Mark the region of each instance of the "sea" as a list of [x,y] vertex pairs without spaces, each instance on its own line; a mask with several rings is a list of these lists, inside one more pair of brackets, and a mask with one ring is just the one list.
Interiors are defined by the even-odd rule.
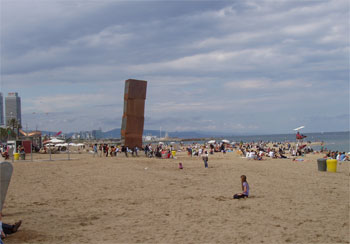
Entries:
[[[304,138],[304,142],[310,141],[313,142],[323,142],[324,149],[333,151],[350,152],[350,132],[349,131],[345,132],[335,132],[313,133],[301,133],[308,137]],[[256,142],[260,141],[269,142],[296,142],[296,134],[274,134],[272,135],[260,135],[232,136],[224,138],[220,137],[221,138],[212,138],[215,140],[220,141],[223,139],[229,140],[231,142]],[[311,147],[315,150],[320,150],[322,145],[314,145]],[[197,141],[195,142],[203,143],[203,141]],[[187,142],[188,144],[193,142]]]

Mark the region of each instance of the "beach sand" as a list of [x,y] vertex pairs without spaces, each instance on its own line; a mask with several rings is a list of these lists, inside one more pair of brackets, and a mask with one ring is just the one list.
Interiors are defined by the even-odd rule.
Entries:
[[[111,158],[99,157],[94,158],[91,154],[73,154],[70,161],[39,161],[31,162],[15,161],[14,171],[3,211],[3,222],[10,224],[22,218],[23,223],[19,231],[3,240],[8,244],[15,243],[349,243],[349,161],[338,165],[338,173],[318,172],[316,159],[322,155],[307,155],[304,162],[294,162],[290,159],[270,159],[259,161],[243,159],[233,152],[225,154],[218,153],[209,157],[209,168],[205,169],[202,159],[195,157],[191,158],[184,152],[177,154],[177,159],[146,159],[143,153],[137,158],[121,156]],[[242,174],[246,174],[250,187],[251,196],[247,199],[233,200],[231,195],[241,191],[240,178]],[[48,155],[35,155],[34,160],[48,159]],[[178,162],[183,162],[184,170],[178,169]],[[65,155],[53,155],[54,159],[65,157]]]

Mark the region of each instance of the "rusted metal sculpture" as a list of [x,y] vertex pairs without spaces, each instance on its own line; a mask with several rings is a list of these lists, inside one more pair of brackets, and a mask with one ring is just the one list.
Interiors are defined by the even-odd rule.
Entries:
[[131,149],[132,149],[136,146],[140,148],[142,147],[142,139],[144,123],[144,116],[145,104],[147,85],[147,81],[139,80],[129,79],[125,81],[124,105],[124,109],[121,130],[121,138],[124,142],[124,145]]

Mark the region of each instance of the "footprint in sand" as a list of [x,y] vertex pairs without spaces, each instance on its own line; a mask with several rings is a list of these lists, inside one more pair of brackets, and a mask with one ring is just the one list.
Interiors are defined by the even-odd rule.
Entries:
[[229,200],[224,196],[220,196],[218,197],[214,197],[215,200],[220,201],[224,201]]

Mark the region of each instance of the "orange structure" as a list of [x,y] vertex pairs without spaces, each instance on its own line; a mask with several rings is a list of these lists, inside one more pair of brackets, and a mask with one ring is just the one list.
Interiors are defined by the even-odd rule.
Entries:
[[122,121],[121,132],[121,139],[124,140],[124,145],[130,148],[134,148],[136,146],[140,148],[142,147],[142,139],[144,123],[144,116],[145,104],[147,85],[147,81],[139,80],[129,79],[125,81],[124,104],[124,109]]

